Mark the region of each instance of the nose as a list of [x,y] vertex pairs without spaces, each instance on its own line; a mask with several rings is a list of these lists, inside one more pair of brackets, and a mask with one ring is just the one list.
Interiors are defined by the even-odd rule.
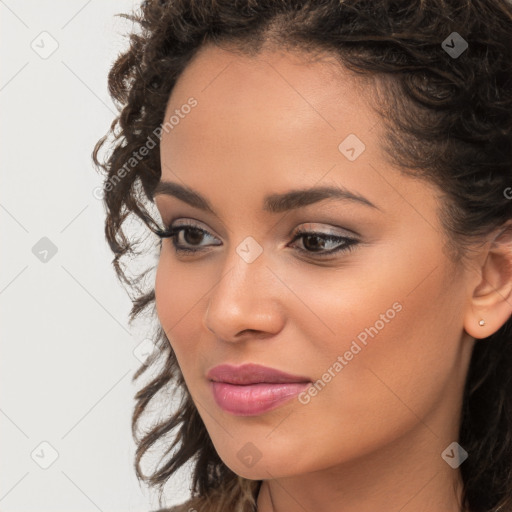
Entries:
[[284,318],[280,294],[285,294],[285,288],[268,266],[263,253],[249,264],[233,250],[233,255],[227,259],[220,280],[213,288],[208,299],[208,305],[204,318],[204,326],[215,334],[218,339],[229,342],[238,342],[245,339],[276,334],[283,328]]

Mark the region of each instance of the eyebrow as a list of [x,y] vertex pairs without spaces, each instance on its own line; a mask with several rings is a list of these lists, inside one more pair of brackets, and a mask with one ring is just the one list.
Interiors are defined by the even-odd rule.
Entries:
[[[342,187],[323,186],[304,189],[299,189],[280,194],[275,194],[267,195],[264,199],[263,206],[263,210],[273,213],[279,213],[294,209],[300,208],[326,199],[335,199],[353,201],[380,210],[378,207],[366,198],[358,194],[352,192]],[[198,192],[177,183],[168,181],[159,181],[152,196],[163,195],[167,195],[175,197],[196,208],[216,214],[215,213],[209,201]]]

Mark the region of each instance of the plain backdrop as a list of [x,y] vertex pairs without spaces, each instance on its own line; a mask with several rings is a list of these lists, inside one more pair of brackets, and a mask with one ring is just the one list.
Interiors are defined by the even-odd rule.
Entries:
[[[0,369],[0,512],[147,512],[157,509],[156,493],[139,484],[132,465],[135,445],[131,435],[131,416],[137,384],[130,379],[141,363],[135,352],[145,338],[146,325],[127,326],[131,301],[115,277],[111,263],[112,255],[104,237],[104,207],[94,194],[103,181],[90,160],[95,142],[106,133],[117,112],[107,92],[107,73],[115,57],[128,45],[125,35],[132,23],[114,15],[139,7],[135,1],[75,0],[0,0],[1,65],[0,70],[0,161],[1,169],[0,202],[1,250],[0,278],[1,344]],[[167,506],[183,501],[188,495],[186,472],[169,487]]]

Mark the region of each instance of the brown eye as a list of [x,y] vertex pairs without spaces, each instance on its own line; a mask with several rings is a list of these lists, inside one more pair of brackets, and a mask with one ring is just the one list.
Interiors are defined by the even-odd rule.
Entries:
[[196,245],[200,243],[204,237],[204,231],[196,228],[192,228],[188,227],[189,228],[183,228],[178,232],[183,234],[183,240],[188,244]]
[[325,249],[326,240],[316,235],[303,235],[303,246],[309,251],[316,251]]
[[299,230],[294,238],[292,242],[302,239],[302,244],[303,248],[299,247],[299,250],[308,254],[322,257],[331,255],[339,252],[351,250],[358,242],[356,239],[347,237],[318,232]]
[[215,243],[201,244],[204,240],[208,241],[208,238],[217,239],[211,234],[205,230],[196,226],[190,225],[172,226],[165,231],[158,231],[156,234],[162,238],[171,238],[172,243],[176,253],[191,254],[202,251],[214,245],[221,245],[221,243]]
[[[298,251],[317,258],[328,257],[334,254],[352,250],[359,242],[357,239],[330,233],[303,230],[299,229],[296,233],[291,243],[293,244],[299,240],[303,241],[298,247]],[[156,234],[162,238],[171,238],[172,243],[176,253],[186,255],[190,255],[204,251],[213,246],[223,245],[220,243],[208,243],[208,238],[216,240],[216,237],[204,229],[194,225],[179,225],[177,226],[172,226],[165,231],[157,231]]]

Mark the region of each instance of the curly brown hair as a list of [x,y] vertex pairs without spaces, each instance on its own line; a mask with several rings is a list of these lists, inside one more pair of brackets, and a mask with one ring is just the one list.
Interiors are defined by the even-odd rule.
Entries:
[[[114,256],[113,263],[118,278],[134,291],[130,322],[155,302],[154,289],[137,287],[144,274],[128,277],[121,259],[136,255],[134,238],[127,237],[123,225],[128,218],[138,218],[154,234],[161,228],[150,211],[154,190],[161,177],[159,138],[167,102],[179,75],[202,46],[226,44],[250,56],[271,45],[297,51],[325,51],[335,56],[361,80],[370,80],[386,92],[379,96],[379,112],[387,129],[383,145],[391,161],[400,169],[436,183],[447,197],[442,220],[456,253],[461,257],[465,243],[479,238],[512,218],[512,202],[504,192],[512,181],[512,4],[505,0],[146,0],[136,12],[123,16],[136,23],[139,30],[131,32],[129,48],[117,58],[108,75],[109,91],[120,111],[106,135],[94,146],[93,161],[104,174],[105,234]],[[193,487],[197,510],[255,510],[254,496],[260,482],[245,480],[230,470],[218,456],[189,393],[166,333],[157,325],[154,335],[160,356],[139,368],[132,380],[136,380],[157,361],[164,362],[160,372],[137,393],[131,429],[137,444],[135,467],[137,477],[160,489],[160,500],[165,482],[189,461],[194,462]],[[474,349],[465,390],[459,442],[471,455],[461,467],[464,486],[463,506],[472,512],[512,512],[512,319]],[[182,391],[182,400],[176,411],[156,424],[139,439],[136,431],[142,416],[158,393],[169,387]],[[162,454],[163,465],[144,476],[140,466],[143,455],[169,433],[175,438]],[[443,41],[455,32],[469,44],[462,55],[450,55],[443,47]],[[112,134],[111,152],[100,162],[99,151]],[[157,149],[140,151],[151,139]]]

